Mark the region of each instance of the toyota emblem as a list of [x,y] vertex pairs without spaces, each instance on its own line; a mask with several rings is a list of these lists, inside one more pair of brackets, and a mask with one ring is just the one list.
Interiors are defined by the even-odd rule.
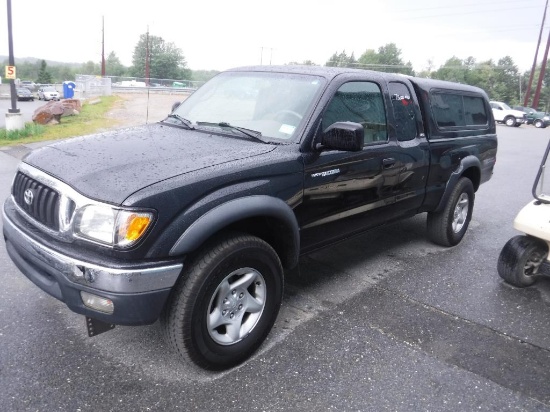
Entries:
[[24,201],[26,204],[30,206],[33,202],[34,194],[32,190],[30,189],[26,189],[24,193]]

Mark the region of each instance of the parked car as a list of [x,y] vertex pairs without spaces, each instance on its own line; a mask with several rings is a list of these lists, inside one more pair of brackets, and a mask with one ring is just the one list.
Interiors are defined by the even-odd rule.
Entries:
[[17,89],[16,87],[17,100],[20,101],[34,101],[34,96],[30,90],[26,88],[22,87],[18,87]]
[[527,124],[532,124],[538,128],[545,128],[550,125],[550,115],[547,113],[538,111],[532,108],[520,106],[516,106],[512,109],[521,111],[527,114]]
[[60,100],[60,96],[55,87],[51,86],[47,86],[40,88],[38,91],[38,96],[39,100],[43,100],[47,101],[52,100]]
[[522,111],[512,109],[512,108],[505,103],[496,101],[491,101],[490,103],[494,117],[496,122],[505,124],[510,127],[518,127],[522,124],[527,124],[527,115]]
[[30,81],[21,81],[20,83],[20,87],[22,87],[26,88],[32,92],[35,91],[36,85],[34,82]]

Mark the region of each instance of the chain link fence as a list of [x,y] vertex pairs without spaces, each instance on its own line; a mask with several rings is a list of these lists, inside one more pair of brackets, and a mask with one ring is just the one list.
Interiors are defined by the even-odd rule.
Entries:
[[89,75],[77,75],[75,79],[75,97],[83,99],[114,94],[125,93],[146,93],[181,94],[188,95],[202,85],[204,81],[144,78],[113,76],[108,76],[104,77]]

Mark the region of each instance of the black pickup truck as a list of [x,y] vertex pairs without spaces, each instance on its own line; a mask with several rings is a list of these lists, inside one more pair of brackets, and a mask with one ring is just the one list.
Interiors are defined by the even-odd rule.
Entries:
[[219,74],[182,102],[166,119],[158,123],[62,141],[31,152],[18,167],[11,194],[3,206],[3,230],[8,253],[19,269],[39,287],[87,318],[90,337],[116,325],[141,325],[161,321],[171,346],[185,359],[207,369],[224,369],[243,361],[258,348],[274,324],[282,299],[284,270],[296,266],[300,256],[389,222],[427,211],[427,232],[432,241],[443,246],[457,245],[465,234],[472,215],[474,196],[480,185],[490,179],[496,159],[497,140],[491,108],[484,90],[466,85],[376,72],[338,68],[286,66],[264,66],[234,69]]

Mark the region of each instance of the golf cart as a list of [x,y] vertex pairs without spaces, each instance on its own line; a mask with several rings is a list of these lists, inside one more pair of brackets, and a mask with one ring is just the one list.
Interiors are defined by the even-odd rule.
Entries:
[[514,221],[514,228],[526,234],[512,237],[505,245],[499,256],[497,267],[499,275],[507,282],[517,287],[524,287],[532,285],[540,276],[550,276],[550,263],[548,255],[550,245],[550,170],[546,172],[546,166],[550,149],[550,141],[545,152],[534,183],[532,191],[534,199],[519,212]]

